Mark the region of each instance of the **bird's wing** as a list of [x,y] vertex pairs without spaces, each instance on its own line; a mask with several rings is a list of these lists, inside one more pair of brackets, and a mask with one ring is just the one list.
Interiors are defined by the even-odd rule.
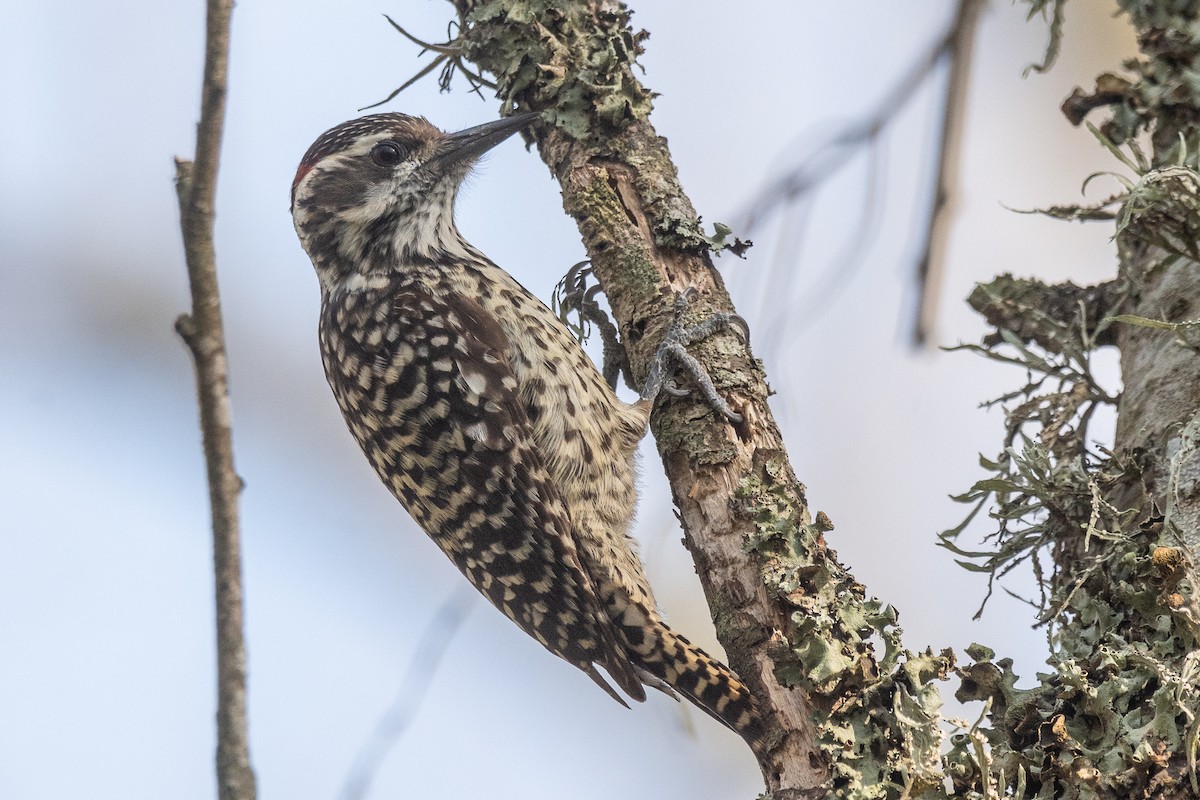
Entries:
[[[481,593],[519,626],[553,652],[582,669],[619,702],[623,702],[594,668],[601,664],[627,694],[640,702],[645,696],[642,684],[581,564],[566,506],[549,474],[518,392],[518,382],[509,365],[509,341],[495,318],[478,303],[466,296],[438,296],[412,284],[393,296],[387,329],[375,352],[373,366],[378,380],[373,403],[402,411],[392,415],[361,443],[381,476],[413,516]],[[373,402],[369,388],[363,402]]]

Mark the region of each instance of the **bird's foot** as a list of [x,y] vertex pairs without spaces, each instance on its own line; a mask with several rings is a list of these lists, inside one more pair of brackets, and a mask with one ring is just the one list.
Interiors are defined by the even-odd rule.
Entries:
[[[587,339],[590,327],[594,325],[600,332],[603,348],[603,360],[602,373],[611,388],[615,389],[620,376],[624,376],[628,386],[634,388],[626,352],[620,340],[617,327],[599,304],[596,297],[602,290],[599,284],[589,284],[591,269],[589,261],[583,261],[574,265],[556,287],[552,300],[553,309],[581,343]],[[576,315],[577,323],[570,320],[572,314]]]
[[680,368],[688,372],[697,388],[711,407],[732,423],[738,424],[743,421],[742,415],[734,411],[718,393],[705,367],[686,348],[716,333],[736,326],[741,329],[745,339],[749,341],[749,330],[746,321],[738,315],[726,313],[715,313],[696,325],[686,327],[682,321],[695,290],[690,288],[676,297],[672,322],[651,363],[641,397],[652,402],[662,390],[674,396],[687,396],[691,391],[674,386],[670,378]]

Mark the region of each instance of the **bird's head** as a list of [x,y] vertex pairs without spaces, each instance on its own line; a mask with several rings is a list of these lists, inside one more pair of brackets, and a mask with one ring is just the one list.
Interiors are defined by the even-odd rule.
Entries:
[[537,113],[519,114],[454,133],[444,133],[423,118],[394,113],[368,115],[339,125],[319,136],[302,159],[293,182],[291,209],[296,230],[318,273],[324,292],[352,276],[389,271],[406,262],[467,255],[453,220],[453,206],[458,187],[481,155],[534,120]]

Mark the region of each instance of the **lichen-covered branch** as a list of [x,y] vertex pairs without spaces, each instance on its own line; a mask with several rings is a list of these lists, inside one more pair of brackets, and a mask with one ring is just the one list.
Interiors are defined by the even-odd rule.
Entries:
[[[1090,208],[1051,208],[1055,217],[1117,220],[1121,269],[1115,280],[1098,287],[1051,286],[1004,277],[978,289],[971,301],[999,330],[975,350],[1026,369],[1027,384],[998,400],[1006,409],[1007,432],[1001,455],[981,462],[990,475],[960,497],[999,523],[981,550],[963,547],[960,526],[941,539],[966,565],[998,579],[1019,566],[1031,565],[1042,591],[1034,601],[1052,644],[1051,669],[1033,689],[1017,689],[1010,662],[982,646],[970,647],[958,697],[986,701],[984,716],[953,739],[950,752],[940,759],[939,700],[932,682],[954,667],[951,655],[904,651],[893,611],[868,597],[823,542],[829,519],[811,515],[768,409],[761,367],[737,336],[715,336],[696,353],[746,421],[731,427],[698,402],[672,400],[659,407],[651,423],[720,636],[734,665],[770,714],[775,736],[758,756],[774,796],[946,797],[942,779],[949,776],[955,797],[1183,797],[1195,791],[1200,712],[1196,564],[1200,525],[1200,366],[1193,332],[1200,219],[1197,172],[1197,4],[1124,0],[1145,52],[1126,77],[1103,76],[1096,95],[1077,94],[1064,108],[1075,122],[1102,106],[1116,110],[1099,139],[1134,172],[1123,194]],[[543,112],[533,140],[563,189],[564,207],[576,221],[621,330],[634,374],[642,378],[678,291],[699,289],[696,316],[733,309],[709,258],[712,244],[678,182],[666,145],[649,124],[651,94],[631,72],[645,36],[630,28],[628,10],[612,0],[455,0],[462,34],[439,49],[449,62],[491,74],[504,106]],[[1121,348],[1124,391],[1115,397],[1091,373],[1090,353],[1103,344]],[[1088,436],[1095,410],[1111,404],[1121,412],[1112,449],[1098,447]],[[1052,17],[1048,67],[1061,34],[1064,0],[1028,0],[1032,12]],[[1141,130],[1149,131],[1155,150],[1147,161],[1131,140]],[[883,653],[868,645],[878,635]]]
[[[1121,285],[1115,280],[1092,286],[1081,287],[1069,282],[1050,286],[1035,279],[1020,279],[1007,274],[998,276],[988,283],[977,285],[966,301],[993,326],[1011,332],[1024,341],[1031,341],[1048,350],[1058,352],[1060,342],[1044,323],[1044,317],[1066,327],[1076,327],[1086,335],[1092,347],[1116,344],[1116,333],[1108,318],[1118,313],[1123,296]],[[984,341],[989,345],[999,343],[999,338],[995,334]]]
[[[893,610],[868,597],[823,541],[830,524],[823,514],[812,520],[803,487],[793,474],[770,410],[762,368],[737,334],[714,335],[695,350],[721,392],[746,419],[736,428],[719,419],[700,401],[674,399],[660,404],[651,423],[721,639],[731,660],[769,714],[774,733],[766,751],[758,754],[769,788],[777,797],[824,796],[831,790],[858,797],[893,797],[937,782],[937,696],[929,683],[949,669],[950,657],[903,653]],[[652,94],[631,71],[645,36],[630,28],[628,9],[613,0],[456,0],[455,5],[466,25],[456,44],[466,59],[492,75],[505,107],[542,111],[544,123],[533,131],[540,153],[562,186],[564,207],[577,222],[595,274],[603,286],[639,380],[669,321],[674,295],[688,288],[699,290],[691,309],[698,319],[714,311],[734,311],[710,259],[710,239],[680,185],[665,142],[649,123]],[[887,652],[877,657],[868,640],[881,635]]]
[[194,357],[200,420],[208,480],[213,532],[218,661],[218,728],[217,771],[220,800],[253,800],[256,794],[254,774],[250,763],[246,710],[246,660],[244,640],[238,505],[241,482],[234,467],[227,361],[217,279],[214,242],[215,194],[226,92],[232,0],[208,0],[206,48],[200,120],[194,161],[176,159],[176,178],[182,229],[193,307],[191,314],[181,315],[175,326]]
[[[1118,177],[1126,188],[1115,216],[1119,267],[1116,279],[1098,287],[1050,286],[1004,277],[976,290],[971,303],[1000,329],[979,351],[1025,367],[1027,385],[1003,398],[1009,431],[1002,454],[982,461],[989,475],[959,499],[987,508],[999,527],[982,548],[969,551],[957,543],[961,528],[942,535],[946,545],[994,580],[1019,565],[1031,564],[1042,591],[1037,604],[1051,641],[1050,669],[1033,689],[1017,689],[1010,662],[983,648],[972,648],[959,698],[988,700],[991,727],[981,731],[990,753],[986,768],[977,762],[952,774],[960,794],[991,785],[1000,796],[1051,798],[1182,798],[1200,795],[1195,759],[1200,740],[1200,667],[1196,568],[1200,545],[1200,352],[1192,334],[1200,296],[1200,206],[1195,142],[1200,141],[1200,85],[1193,79],[1200,62],[1200,4],[1155,0],[1122,0],[1143,52],[1121,75],[1104,74],[1091,96],[1077,91],[1063,107],[1072,123],[1103,107],[1111,113],[1099,128],[1101,141],[1132,174]],[[1120,348],[1122,392],[1110,398],[1090,375],[1089,354],[1102,343]],[[1098,446],[1086,433],[1093,408],[1112,403],[1118,412],[1115,435],[1109,447]],[[1147,156],[1133,139],[1146,131],[1154,148]],[[969,750],[957,742],[951,760]],[[1036,11],[1048,0],[1028,0]]]

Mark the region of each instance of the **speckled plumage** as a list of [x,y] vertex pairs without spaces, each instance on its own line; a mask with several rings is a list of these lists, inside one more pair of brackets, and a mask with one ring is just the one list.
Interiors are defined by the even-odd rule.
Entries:
[[312,259],[321,283],[320,347],[328,381],[351,431],[385,484],[470,581],[502,612],[551,651],[583,670],[620,702],[620,697],[595,668],[599,664],[629,697],[644,700],[643,684],[678,691],[753,742],[759,728],[748,691],[733,673],[668,628],[661,620],[629,532],[636,502],[634,452],[648,424],[650,402],[627,404],[619,400],[558,318],[510,276],[461,238],[452,220],[455,191],[480,153],[525,125],[529,119],[502,121],[448,136],[423,120],[399,114],[377,114],[342,124],[320,137],[303,159],[293,187],[293,213],[299,237]]

